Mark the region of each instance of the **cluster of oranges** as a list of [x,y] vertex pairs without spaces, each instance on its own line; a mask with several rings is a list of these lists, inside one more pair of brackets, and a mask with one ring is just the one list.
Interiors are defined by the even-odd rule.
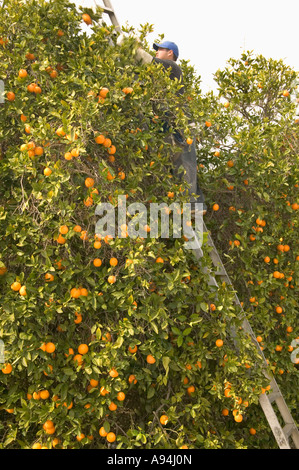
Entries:
[[11,285],[11,289],[16,292],[19,292],[20,296],[25,296],[27,295],[26,286],[21,284],[19,281],[14,281]]

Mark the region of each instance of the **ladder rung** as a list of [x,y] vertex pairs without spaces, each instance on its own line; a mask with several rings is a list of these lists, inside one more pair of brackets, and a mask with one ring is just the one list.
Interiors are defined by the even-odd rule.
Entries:
[[113,13],[114,15],[114,10],[112,8],[104,7],[106,6],[101,6],[101,7],[104,11],[104,13],[108,13],[106,14]]
[[216,276],[220,276],[224,277],[228,279],[226,274],[227,273],[222,270],[219,271],[215,272],[214,275]]
[[268,400],[269,398],[270,403],[272,403],[278,399],[279,398],[281,398],[281,393],[279,392],[272,392],[272,393],[268,395]]
[[294,430],[295,432],[297,428],[296,427],[294,424],[287,424],[283,427],[283,431],[286,437],[289,438],[290,436],[293,432]]

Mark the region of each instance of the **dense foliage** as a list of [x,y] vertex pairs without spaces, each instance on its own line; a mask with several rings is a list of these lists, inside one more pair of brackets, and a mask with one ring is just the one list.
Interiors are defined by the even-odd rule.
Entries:
[[[67,1],[8,1],[0,9],[0,77],[5,83],[5,102],[1,104],[0,125],[0,336],[5,348],[0,384],[1,448],[106,448],[112,445],[121,448],[275,448],[276,444],[257,400],[261,392],[270,393],[259,351],[242,328],[242,311],[234,302],[234,292],[228,285],[219,283],[218,289],[210,285],[209,272],[214,272],[206,243],[200,266],[185,238],[150,237],[150,218],[146,219],[146,236],[128,237],[127,225],[135,220],[128,212],[118,237],[110,238],[97,233],[96,204],[110,202],[118,213],[120,195],[130,204],[187,202],[183,182],[174,177],[170,161],[172,146],[165,141],[164,120],[183,130],[186,138],[194,137],[189,119],[197,123],[199,182],[206,196],[208,211],[205,221],[215,240],[245,311],[294,416],[298,420],[298,369],[291,357],[291,344],[297,337],[299,255],[298,238],[298,125],[296,121],[296,73],[282,63],[247,53],[214,76],[219,86],[219,95],[200,93],[200,79],[187,61],[181,62],[185,78],[185,93],[177,97],[177,86],[157,64],[142,65],[133,58],[138,44],[130,29],[122,45],[117,45],[117,33],[103,21],[101,10],[78,9]],[[146,36],[151,27],[146,24],[138,34],[142,45],[147,48]],[[81,32],[85,22],[90,30]]]

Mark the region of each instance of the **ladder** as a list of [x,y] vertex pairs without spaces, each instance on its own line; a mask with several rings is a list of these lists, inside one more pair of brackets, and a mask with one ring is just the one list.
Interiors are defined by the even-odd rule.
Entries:
[[[299,433],[298,429],[275,379],[268,373],[268,365],[260,346],[255,337],[251,327],[246,317],[237,295],[235,293],[235,303],[240,308],[243,313],[243,319],[242,328],[248,333],[263,359],[265,367],[265,375],[270,382],[271,390],[270,394],[264,393],[260,395],[259,400],[260,405],[276,440],[277,444],[280,449],[292,449],[291,445],[299,450]],[[208,230],[202,219],[202,228],[204,232],[208,234],[208,244],[211,248],[210,255],[213,265],[217,270],[214,276],[210,275],[210,284],[218,287],[216,276],[223,282],[233,287],[231,282]],[[115,26],[116,31],[121,32],[121,28],[118,21],[110,0],[103,0],[104,6],[101,6],[105,13],[109,15],[111,23]],[[185,227],[185,234],[192,239],[194,236],[195,246],[192,250],[199,261],[203,256],[203,252],[198,237],[192,228]],[[276,403],[284,425],[281,425],[272,404]]]
[[112,25],[114,25],[117,32],[121,33],[121,28],[116,16],[116,15],[111,2],[109,1],[111,0],[103,0],[103,4],[105,5],[98,5],[98,1],[94,0],[95,5],[98,6],[104,10],[104,13],[108,14]]
[[[278,445],[279,449],[290,449],[294,447],[299,450],[299,431],[292,416],[276,381],[273,376],[268,373],[268,365],[260,346],[255,337],[251,327],[246,317],[237,295],[235,293],[235,304],[238,305],[243,313],[243,318],[242,327],[250,336],[253,342],[257,348],[263,360],[265,367],[264,374],[270,382],[271,394],[262,393],[259,398],[259,402]],[[223,282],[233,287],[230,279],[218,253],[210,234],[203,220],[200,220],[200,226],[204,233],[207,233],[208,237],[207,243],[211,249],[210,254],[213,266],[216,270],[214,275],[209,273],[209,284],[218,287],[217,277]],[[194,240],[193,251],[195,256],[199,261],[203,256],[203,252],[197,236],[192,228],[188,230],[186,226],[185,234],[189,239]],[[281,420],[284,424],[283,427],[280,423],[277,415],[273,407],[275,402],[281,416]],[[207,272],[207,268],[203,269]]]

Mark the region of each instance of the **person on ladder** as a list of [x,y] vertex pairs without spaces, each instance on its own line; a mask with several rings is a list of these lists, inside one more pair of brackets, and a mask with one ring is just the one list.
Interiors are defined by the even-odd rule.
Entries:
[[[192,144],[187,143],[180,131],[176,130],[165,140],[179,149],[172,154],[172,161],[174,168],[175,174],[179,176],[181,166],[185,171],[185,179],[189,186],[189,190],[191,206],[191,214],[194,215],[197,213],[204,215],[207,211],[203,193],[198,184],[197,171],[197,163],[195,139],[192,139]],[[179,55],[179,51],[178,46],[173,42],[167,40],[160,44],[154,43],[153,47],[156,52],[156,56],[154,57],[140,47],[136,51],[136,59],[144,64],[154,62],[163,65],[165,69],[171,68],[170,75],[170,79],[179,81],[183,84],[178,93],[182,94],[184,92],[183,83],[183,73],[177,62]],[[124,37],[122,34],[118,39],[117,43],[121,45]],[[169,130],[169,125],[165,121],[164,128],[165,133]]]

